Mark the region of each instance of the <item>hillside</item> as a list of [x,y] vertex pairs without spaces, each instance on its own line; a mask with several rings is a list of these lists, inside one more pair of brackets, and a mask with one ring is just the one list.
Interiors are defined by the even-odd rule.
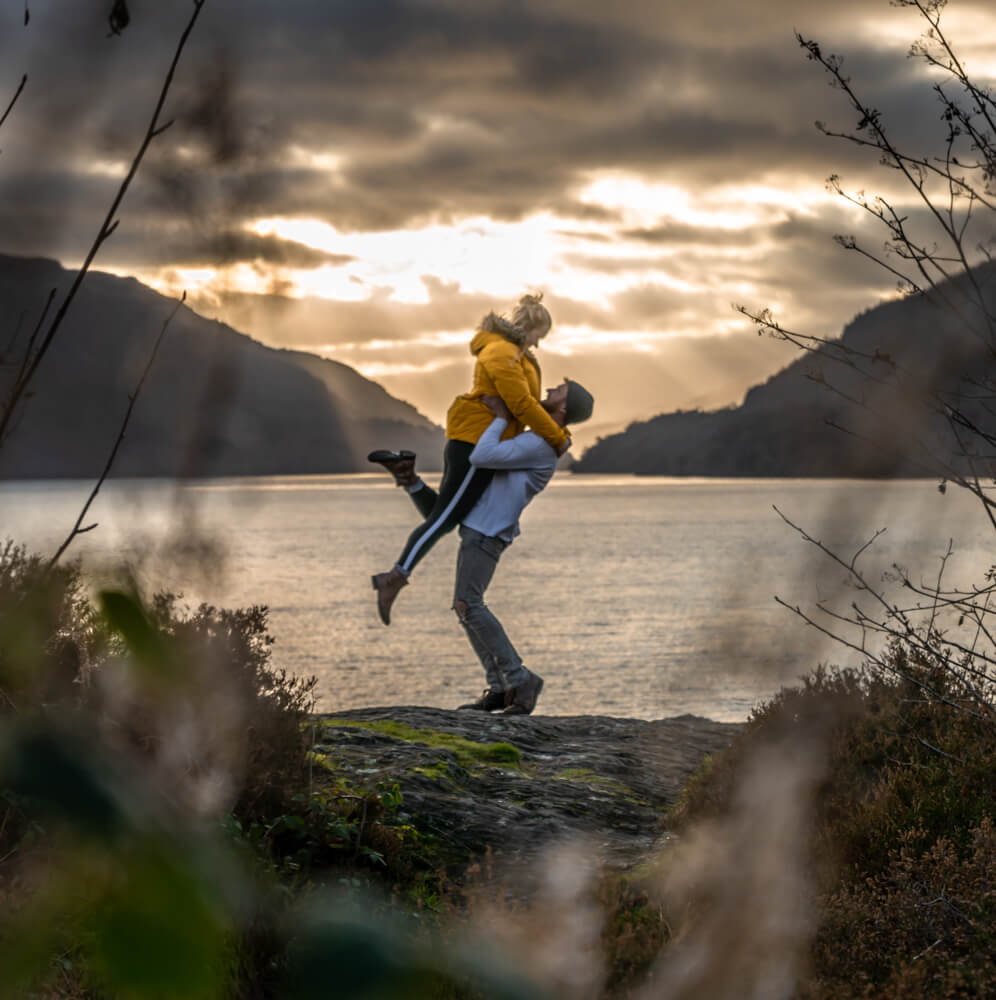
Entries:
[[[741,406],[718,411],[670,413],[630,425],[625,431],[598,440],[573,468],[578,472],[680,476],[867,477],[915,476],[927,474],[919,441],[952,453],[951,431],[939,417],[924,417],[923,395],[957,391],[967,375],[983,381],[996,373],[992,351],[984,340],[970,336],[949,310],[934,308],[921,295],[884,303],[861,314],[846,327],[840,340],[808,353],[748,392]],[[882,358],[863,373],[848,364],[841,347]],[[996,264],[977,269],[976,279],[996,302]],[[991,422],[988,394],[975,392],[980,398],[968,407],[987,425]],[[911,377],[898,384],[893,376],[893,361],[915,376],[916,399],[910,393]],[[959,295],[957,282],[949,287],[952,299]]]
[[[442,452],[443,431],[410,406],[345,365],[305,353],[270,348],[219,322],[208,320],[183,306],[171,325],[136,408],[113,473],[119,476],[196,476],[355,472],[371,470],[364,456],[374,447],[409,448],[420,453],[420,466],[431,470]],[[54,345],[40,367],[21,420],[0,452],[0,478],[92,477],[99,473],[158,332],[175,303],[136,281],[95,272],[88,274]],[[6,394],[51,287],[64,291],[74,275],[53,261],[0,256],[0,399]]]

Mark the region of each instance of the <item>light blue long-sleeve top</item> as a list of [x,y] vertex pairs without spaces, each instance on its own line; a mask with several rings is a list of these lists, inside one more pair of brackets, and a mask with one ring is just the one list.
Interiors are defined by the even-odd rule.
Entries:
[[470,456],[471,463],[478,467],[495,469],[496,473],[480,499],[461,523],[485,535],[498,537],[509,543],[519,534],[519,519],[525,507],[550,481],[555,471],[558,459],[555,451],[547,442],[532,431],[527,431],[505,441],[500,440],[508,421],[496,417],[482,435]]

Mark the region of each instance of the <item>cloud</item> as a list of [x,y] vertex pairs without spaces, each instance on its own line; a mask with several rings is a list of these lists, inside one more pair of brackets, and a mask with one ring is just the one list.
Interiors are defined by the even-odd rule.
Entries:
[[[755,163],[762,152],[797,161],[814,142],[808,121],[785,115],[786,95],[823,86],[786,38],[784,47],[726,51],[710,33],[694,38],[695,24],[685,25],[686,38],[673,37],[660,22],[651,33],[639,22],[576,13],[559,5],[452,5],[385,0],[363,5],[291,3],[238,5],[222,0],[205,13],[204,38],[196,36],[170,110],[178,122],[154,155],[150,173],[165,201],[182,209],[208,186],[240,212],[305,213],[346,229],[395,228],[437,218],[483,213],[510,220],[544,208],[563,208],[590,169],[630,169],[679,175]],[[179,18],[146,11],[112,47],[83,15],[39,27],[35,55],[59,71],[42,95],[36,126],[25,135],[27,149],[50,146],[55,131],[81,156],[87,147],[106,156],[124,156],[137,144],[138,108],[147,109]],[[289,147],[342,152],[342,170],[308,170],[286,163]],[[127,76],[130,85],[115,90],[115,80]],[[232,36],[219,42],[222,27]],[[91,41],[79,46],[80,31]]]
[[[384,375],[399,391],[448,396],[464,379],[468,356],[448,335],[467,330],[519,282],[523,271],[489,260],[490,281],[407,262],[409,287],[400,290],[401,262],[368,259],[353,245],[316,246],[250,228],[261,219],[322,220],[343,237],[437,228],[478,218],[514,223],[548,217],[541,247],[515,245],[536,269],[564,335],[562,356],[640,388],[628,393],[634,410],[730,399],[761,371],[736,345],[750,329],[731,311],[731,302],[773,307],[790,324],[833,336],[853,314],[890,292],[894,279],[832,244],[833,233],[854,233],[875,250],[884,237],[869,220],[827,199],[820,188],[827,173],[841,173],[846,187],[899,195],[895,173],[880,169],[870,151],[819,135],[814,118],[845,131],[857,123],[855,111],[797,46],[794,27],[846,55],[846,70],[906,148],[931,151],[944,136],[926,73],[905,51],[920,29],[909,11],[847,0],[832,5],[773,0],[748,5],[728,0],[665,7],[629,0],[544,0],[529,4],[508,0],[371,0],[367,4],[310,0],[210,0],[181,63],[165,114],[176,122],[152,147],[98,263],[169,285],[185,283],[184,270],[220,268],[215,284],[196,291],[202,308],[275,343],[338,352],[371,370],[385,357],[409,375]],[[132,23],[121,38],[107,38],[105,2],[39,5],[26,29],[14,4],[0,9],[0,65],[29,75],[28,88],[0,136],[0,249],[78,261],[88,247],[140,140],[189,4],[135,5]],[[268,290],[296,294],[298,277],[336,272],[329,288],[347,302],[237,294],[231,273],[240,266]],[[662,202],[591,197],[593,182],[623,177],[682,191],[683,212]],[[995,21],[986,3],[961,1],[953,24],[973,25],[972,46]],[[704,349],[681,365],[702,377],[675,380],[675,345],[687,339]],[[926,221],[904,194],[899,206],[920,234]],[[729,370],[706,350],[706,344],[738,362]],[[761,198],[760,189],[786,191],[783,204]],[[752,338],[749,357],[776,363]]]
[[[155,149],[143,178],[137,211],[192,211],[210,195],[237,219],[263,214],[308,215],[347,230],[391,229],[478,214],[513,220],[543,209],[597,215],[597,205],[581,208],[575,194],[592,170],[623,170],[671,178],[691,186],[782,171],[863,165],[860,152],[822,142],[810,123],[841,103],[796,47],[783,4],[768,2],[744,18],[734,5],[714,1],[705,17],[686,13],[649,17],[629,3],[614,11],[556,3],[463,5],[385,0],[358,5],[297,2],[280,5],[219,0],[208,8],[178,80],[170,111],[177,123]],[[78,161],[86,155],[123,156],[132,151],[181,18],[171,9],[141,11],[123,38],[109,40],[92,4],[26,34],[11,23],[3,37],[29,39],[27,62],[44,60],[46,73],[29,119],[11,141],[23,140],[29,153],[55,146]],[[901,49],[848,45],[856,77],[869,76],[904,123],[922,122],[923,83]],[[288,154],[294,148],[341,155],[339,168],[306,168]],[[840,5],[834,18],[808,16],[816,30],[859,17],[861,5]],[[745,32],[734,37],[716,26],[742,22]]]
[[263,236],[247,231],[219,231],[211,231],[201,234],[182,234],[158,244],[155,249],[160,264],[184,267],[224,267],[243,262],[259,262],[301,269],[313,268],[323,265],[342,266],[356,259],[352,255],[327,253],[297,242],[269,235]]
[[673,246],[702,245],[713,246],[742,246],[756,240],[757,236],[753,232],[737,229],[703,226],[669,220],[660,225],[649,227],[642,227],[620,230],[619,235],[624,238],[654,245]]

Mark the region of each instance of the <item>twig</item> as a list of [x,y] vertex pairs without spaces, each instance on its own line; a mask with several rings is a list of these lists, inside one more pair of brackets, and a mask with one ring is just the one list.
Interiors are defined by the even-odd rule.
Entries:
[[12,419],[15,408],[24,394],[41,361],[48,351],[88,271],[100,248],[117,227],[116,214],[149,146],[161,130],[159,120],[182,53],[195,24],[207,0],[194,0],[194,10],[179,40],[147,129],[129,170],[120,186],[80,269],[49,327],[39,348],[23,376],[16,382],[0,419],[0,447]]
[[[859,587],[870,595],[882,608],[883,622],[872,622],[855,606],[855,611],[862,620],[856,622],[849,619],[843,620],[864,630],[868,627],[873,627],[907,643],[931,657],[936,652],[924,642],[905,613],[897,606],[889,604],[878,590],[870,584],[858,570],[821,541],[811,536],[773,505],[775,512],[806,541],[812,544],[849,573]],[[940,662],[947,672],[954,674],[986,713],[974,712],[949,700],[919,681],[912,681],[933,696],[978,718],[993,722],[994,707],[970,681],[944,660]],[[824,628],[803,613],[798,606],[791,606],[776,596],[776,601],[794,612],[810,625],[842,644],[867,655],[872,655],[863,645],[859,647],[845,638]],[[876,663],[883,665],[880,658],[872,656]],[[889,626],[890,621],[896,622],[898,626]],[[951,643],[953,648],[958,648],[957,644]]]
[[954,761],[960,764],[965,765],[964,759],[945,751],[918,736],[914,736],[914,739],[924,747],[946,758]]
[[941,904],[957,917],[971,926],[975,926],[974,921],[959,909],[942,894],[931,900],[916,904],[917,908],[925,908],[934,906]]
[[863,552],[871,546],[881,535],[885,533],[887,529],[883,527],[875,531],[873,535],[858,549],[848,565],[848,568],[852,571],[854,570],[857,560]]
[[934,625],[936,618],[941,592],[941,585],[944,571],[947,563],[953,552],[953,539],[949,539],[947,551],[941,559],[938,573],[936,586],[932,595],[934,599],[931,611],[930,619],[928,625],[928,630],[933,630]]
[[[12,384],[15,388],[22,379],[29,365],[32,355],[32,351],[39,332],[43,324],[57,292],[57,288],[52,288],[36,324],[29,338],[16,376]],[[6,438],[17,427],[17,423],[11,423],[0,436],[0,448]]]
[[[992,717],[973,710],[945,696],[924,682],[886,662],[863,644],[859,645],[843,636],[824,627],[803,611],[799,605],[791,605],[776,595],[774,599],[776,603],[798,616],[801,620],[837,643],[861,654],[881,669],[893,673],[926,693],[936,700],[960,711],[980,721],[992,723]],[[895,632],[888,633],[898,638],[908,638]],[[853,621],[842,619],[846,623],[857,626]],[[983,702],[983,707],[989,707],[987,703]]]
[[0,127],[2,127],[22,92],[26,84],[27,79],[27,75],[24,74],[14,95],[0,119]]
[[19,336],[26,313],[23,309],[19,316],[13,332],[7,345],[0,354],[0,367],[7,365],[6,358],[11,354]]
[[920,959],[926,955],[945,940],[943,936],[935,940],[935,941],[912,958],[914,962]]
[[134,408],[152,366],[169,325],[186,299],[185,291],[164,322],[135,390],[129,397],[129,403],[118,434],[101,473],[69,534],[46,565],[45,572],[49,572],[76,537],[95,528],[96,524],[81,527],[83,520],[109,473],[124,438]]
[[46,302],[33,330],[29,337],[21,363],[17,378],[18,382],[23,377],[32,357],[32,352],[35,342],[51,306],[57,293],[57,288],[52,287],[49,292]]

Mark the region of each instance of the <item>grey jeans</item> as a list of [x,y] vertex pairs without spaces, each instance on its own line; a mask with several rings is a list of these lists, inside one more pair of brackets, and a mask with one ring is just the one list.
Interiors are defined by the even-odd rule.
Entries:
[[502,539],[485,535],[465,526],[460,526],[459,533],[461,541],[457,562],[454,598],[454,608],[473,648],[485,670],[488,686],[495,691],[503,691],[517,687],[526,681],[529,674],[501,624],[484,602],[484,594],[492,578],[501,554],[508,545]]

